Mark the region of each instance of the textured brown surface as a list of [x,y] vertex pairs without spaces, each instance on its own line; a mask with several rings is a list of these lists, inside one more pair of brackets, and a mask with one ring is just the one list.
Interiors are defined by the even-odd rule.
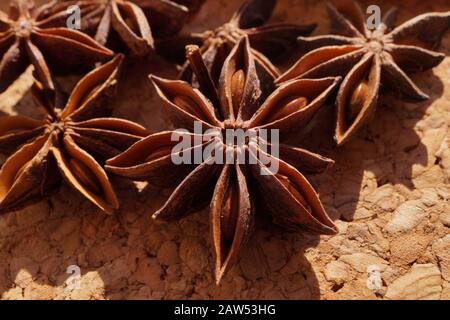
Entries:
[[[208,211],[204,210],[178,223],[169,225],[154,222],[149,217],[162,203],[170,192],[142,186],[137,189],[126,181],[114,179],[119,196],[122,200],[122,209],[111,217],[105,216],[67,187],[49,199],[26,209],[0,217],[0,296],[4,299],[171,299],[177,298],[220,299],[340,299],[415,298],[450,299],[450,148],[450,56],[436,69],[414,76],[414,81],[432,97],[429,101],[415,104],[400,101],[392,94],[385,94],[373,122],[350,143],[338,150],[332,144],[332,106],[325,106],[315,120],[309,131],[294,142],[336,159],[336,166],[325,174],[311,177],[330,215],[335,219],[340,231],[338,236],[322,238],[291,234],[272,226],[269,221],[260,219],[255,233],[237,265],[233,268],[220,287],[215,286],[212,276],[208,218]],[[141,62],[135,61],[126,69],[118,97],[114,100],[116,115],[138,121],[156,131],[166,128],[162,112],[146,74],[151,73],[174,78],[177,70],[157,57]],[[273,20],[285,19],[303,23],[320,22],[317,34],[327,32],[325,3],[311,0],[281,0]],[[34,113],[29,93],[30,77],[29,72],[0,98],[0,113]],[[223,21],[236,7],[238,1],[208,1],[192,29],[200,30]],[[433,1],[382,1],[383,9],[393,3],[402,8],[400,22],[422,12],[450,10],[448,0]],[[70,290],[65,284],[67,277],[66,268],[74,264],[81,267],[81,289]],[[367,268],[377,266],[381,270],[382,288],[374,291],[367,287]],[[450,33],[447,33],[439,50],[450,55]]]

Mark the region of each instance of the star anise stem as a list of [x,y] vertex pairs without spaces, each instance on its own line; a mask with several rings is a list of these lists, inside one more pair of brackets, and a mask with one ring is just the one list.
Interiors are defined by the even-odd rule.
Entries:
[[211,101],[214,105],[218,105],[219,99],[217,91],[213,81],[207,68],[205,64],[199,47],[195,45],[187,45],[186,48],[186,57],[190,63],[197,80],[199,83],[199,88]]

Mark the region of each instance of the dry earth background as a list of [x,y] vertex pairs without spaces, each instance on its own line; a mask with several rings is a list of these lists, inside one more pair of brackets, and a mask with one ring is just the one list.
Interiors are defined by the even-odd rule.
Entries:
[[[23,210],[0,217],[0,296],[4,299],[212,299],[400,299],[409,298],[450,299],[450,293],[450,133],[450,56],[437,68],[414,76],[414,80],[432,97],[429,101],[415,104],[400,101],[393,94],[384,94],[373,122],[350,143],[337,151],[332,142],[332,106],[325,106],[316,118],[313,126],[294,142],[336,159],[336,166],[325,174],[311,177],[328,211],[340,229],[339,236],[321,238],[287,233],[261,219],[249,244],[241,254],[241,259],[218,288],[211,277],[213,260],[210,250],[208,211],[204,210],[178,223],[168,225],[151,221],[150,216],[170,194],[150,187],[137,189],[125,181],[113,178],[123,207],[113,216],[105,216],[67,187],[49,199]],[[153,57],[143,61],[133,61],[125,70],[117,98],[113,102],[116,115],[137,121],[156,131],[167,128],[159,102],[147,77],[149,73],[175,78],[176,69],[159,58]],[[286,20],[301,23],[319,22],[316,34],[325,33],[328,29],[324,2],[309,0],[281,0],[272,21]],[[31,79],[29,71],[7,92],[0,96],[0,113],[35,112],[29,93]],[[199,30],[218,25],[236,9],[239,1],[210,1],[188,29]],[[401,8],[400,22],[424,12],[450,10],[449,0],[411,1],[373,1],[385,8],[393,4]],[[81,290],[69,290],[65,283],[67,277],[66,268],[73,264],[81,266]],[[383,288],[377,291],[369,290],[366,284],[368,278],[367,267],[376,264],[381,270]],[[450,33],[446,34],[439,51],[450,55]],[[1,0],[0,7],[5,10],[8,1]]]

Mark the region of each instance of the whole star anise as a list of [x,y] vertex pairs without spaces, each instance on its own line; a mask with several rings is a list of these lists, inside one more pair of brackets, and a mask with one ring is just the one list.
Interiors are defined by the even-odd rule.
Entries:
[[0,92],[6,90],[24,71],[31,63],[34,67],[35,76],[49,93],[53,92],[55,88],[51,70],[56,70],[61,66],[63,70],[68,67],[78,67],[97,62],[102,62],[112,58],[113,52],[99,44],[88,36],[78,31],[63,27],[54,27],[55,23],[61,19],[62,12],[56,11],[51,15],[42,14],[49,9],[48,5],[37,8],[32,0],[11,0],[9,15],[1,11],[0,12]]
[[108,117],[97,117],[110,112],[103,104],[104,99],[112,94],[117,81],[116,78],[122,59],[120,55],[113,60],[89,73],[77,84],[64,108],[60,109],[47,99],[42,90],[42,84],[37,82],[33,88],[35,99],[46,109],[47,117],[43,120],[37,120],[23,116],[8,116],[0,117],[0,152],[14,150],[12,155],[5,161],[0,171],[0,213],[15,210],[37,201],[50,194],[58,186],[62,176],[65,181],[102,210],[108,213],[119,207],[118,201],[106,174],[101,165],[103,160],[118,154],[149,133],[142,127],[129,121]]
[[[235,262],[239,251],[250,236],[255,215],[254,198],[259,197],[273,213],[274,222],[291,230],[315,232],[321,234],[336,234],[336,227],[327,215],[316,192],[299,170],[310,172],[320,172],[332,165],[333,161],[305,150],[281,144],[279,155],[266,151],[274,149],[274,139],[260,135],[263,131],[280,130],[280,135],[285,138],[291,133],[305,126],[337,85],[340,78],[328,78],[313,80],[297,80],[281,86],[264,101],[264,90],[256,71],[256,63],[251,51],[248,37],[244,36],[232,50],[226,59],[216,88],[203,60],[198,47],[190,46],[187,51],[200,85],[199,91],[184,81],[172,81],[152,76],[153,81],[171,119],[176,127],[191,130],[158,133],[145,138],[120,155],[107,161],[106,169],[121,176],[137,180],[148,180],[150,184],[165,185],[169,182],[179,184],[166,203],[153,217],[167,221],[179,219],[206,206],[209,201],[213,244],[216,260],[215,277],[219,283],[224,274]],[[173,157],[206,150],[215,150],[202,161],[178,165],[173,161]],[[244,132],[250,134],[241,144],[233,140],[223,138],[228,130]],[[191,146],[182,151],[176,148],[180,138],[193,142]],[[210,161],[222,156],[231,158],[231,162]],[[195,131],[195,126],[200,124],[204,129],[200,133]],[[238,154],[254,161],[239,161]],[[279,164],[279,170],[269,170],[274,163]],[[256,155],[261,154],[264,162]]]
[[76,5],[81,11],[81,28],[86,32],[93,35],[98,42],[109,47],[113,47],[116,50],[124,51],[121,47],[126,47],[134,56],[143,56],[149,53],[154,47],[154,41],[152,31],[158,36],[174,35],[181,29],[188,17],[188,8],[175,2],[168,0],[69,0],[61,2],[53,7],[52,11],[60,11]]
[[347,141],[374,113],[377,105],[381,85],[396,90],[406,98],[417,100],[422,100],[430,98],[412,82],[407,73],[417,71],[421,71],[435,67],[443,61],[445,55],[429,50],[437,47],[443,34],[450,26],[450,12],[438,13],[428,13],[416,17],[395,28],[393,26],[396,20],[396,10],[392,9],[385,14],[380,25],[373,30],[369,30],[362,9],[356,2],[349,0],[333,1],[335,6],[329,4],[329,9],[332,25],[339,35],[328,35],[306,38],[299,38],[299,42],[304,46],[314,50],[304,56],[289,70],[277,80],[278,84],[292,79],[311,78],[340,75],[346,76],[341,85],[337,99],[337,122],[335,136],[336,142],[340,145]]
[[[267,73],[274,77],[278,76],[278,69],[271,63],[269,59],[279,58],[292,51],[296,44],[297,37],[309,35],[314,29],[316,25],[300,25],[285,23],[265,24],[271,16],[277,2],[276,0],[246,0],[228,23],[221,26],[214,30],[201,33],[193,34],[190,36],[167,41],[160,44],[162,54],[178,62],[182,63],[178,57],[180,52],[174,49],[178,47],[182,44],[184,50],[184,44],[195,44],[200,46],[204,60],[214,79],[218,78],[225,59],[236,44],[243,36],[248,36],[258,67],[263,67]],[[191,81],[192,73],[188,62],[186,62],[183,67],[180,78],[187,81]]]

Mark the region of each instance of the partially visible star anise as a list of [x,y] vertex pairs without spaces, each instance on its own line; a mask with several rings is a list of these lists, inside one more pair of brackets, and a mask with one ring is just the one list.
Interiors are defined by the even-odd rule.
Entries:
[[418,100],[429,99],[428,95],[419,89],[408,76],[407,72],[421,71],[435,67],[443,61],[445,55],[429,50],[437,47],[444,33],[450,26],[450,12],[423,14],[412,19],[395,28],[393,26],[396,20],[396,10],[392,9],[385,14],[381,23],[375,30],[369,30],[361,7],[355,2],[351,0],[332,1],[336,6],[329,5],[329,9],[332,25],[339,35],[328,35],[306,38],[299,37],[299,42],[304,46],[314,50],[304,56],[289,70],[278,79],[278,84],[292,79],[313,78],[328,76],[346,76],[341,85],[337,100],[337,122],[335,136],[338,145],[343,144],[373,115],[377,105],[380,87],[384,84],[387,88],[396,90],[407,98]]
[[85,66],[97,62],[102,62],[112,58],[113,52],[99,44],[88,36],[78,31],[63,27],[54,27],[65,13],[57,10],[51,15],[42,14],[50,9],[48,4],[41,7],[35,7],[33,0],[11,0],[9,15],[1,11],[0,12],[0,92],[6,90],[25,70],[31,63],[34,67],[35,76],[49,93],[55,91],[55,86],[51,70],[62,68]]
[[0,117],[0,152],[4,153],[13,150],[12,155],[5,161],[0,171],[0,213],[16,210],[40,200],[56,189],[62,176],[68,184],[105,212],[110,213],[120,205],[102,165],[103,160],[118,154],[149,133],[142,127],[129,121],[108,117],[99,117],[110,113],[110,109],[105,107],[104,100],[113,93],[117,82],[116,78],[122,59],[121,55],[90,73],[77,84],[64,108],[60,109],[52,103],[42,91],[42,84],[37,81],[33,88],[35,99],[46,109],[47,117],[41,121],[23,116],[8,116]]
[[168,0],[64,0],[53,7],[52,11],[61,11],[66,8],[76,5],[81,11],[81,28],[86,32],[93,35],[98,42],[109,47],[122,51],[124,47],[136,56],[143,56],[150,52],[154,47],[154,41],[153,36],[165,36],[177,34],[183,26],[188,17],[188,8],[175,2]]
[[[170,221],[182,218],[210,204],[210,214],[213,242],[216,259],[215,277],[219,283],[224,274],[235,262],[241,249],[250,236],[255,216],[255,197],[262,201],[272,213],[274,222],[291,230],[313,232],[321,234],[335,234],[337,229],[326,213],[316,192],[299,170],[309,172],[322,172],[333,164],[331,160],[305,150],[281,144],[279,155],[266,151],[274,149],[274,139],[260,135],[264,130],[279,129],[282,139],[306,125],[338,84],[340,78],[328,78],[313,80],[297,80],[281,86],[266,99],[256,68],[256,62],[251,50],[248,37],[244,36],[236,45],[225,60],[217,87],[208,72],[198,47],[190,46],[187,51],[201,89],[194,89],[188,82],[168,80],[152,76],[153,81],[171,119],[176,127],[191,130],[158,133],[145,138],[117,157],[107,161],[107,170],[122,176],[137,180],[147,180],[152,184],[166,186],[170,181],[178,186],[161,209],[154,214],[154,218]],[[208,158],[198,163],[176,165],[171,157],[198,151],[209,150],[215,150]],[[228,130],[245,132],[251,136],[242,143],[225,139]],[[176,136],[193,142],[190,149],[180,150],[174,147],[180,142]],[[231,162],[210,161],[221,155],[225,158],[230,157]],[[201,124],[204,130],[198,134],[194,128],[196,123]],[[258,160],[242,162],[238,155]],[[275,164],[279,164],[279,170],[268,169]]]
[[195,6],[199,6],[198,1],[168,0],[130,0],[133,2],[140,7],[141,7],[149,21],[155,37],[160,38],[176,35],[181,30],[190,16],[190,5],[194,10]]
[[[285,23],[265,24],[271,16],[277,2],[276,0],[246,0],[228,23],[221,26],[214,30],[192,35],[188,37],[180,38],[175,38],[173,42],[161,43],[161,49],[162,54],[169,57],[174,60],[181,60],[177,58],[178,51],[174,49],[179,43],[200,45],[204,60],[214,79],[218,78],[225,59],[238,41],[244,36],[248,36],[258,66],[265,68],[268,73],[274,77],[278,77],[278,70],[266,57],[272,59],[281,57],[292,52],[297,45],[296,37],[309,35],[314,29],[316,25],[300,25]],[[192,72],[187,61],[183,67],[180,78],[187,81],[191,81]]]

